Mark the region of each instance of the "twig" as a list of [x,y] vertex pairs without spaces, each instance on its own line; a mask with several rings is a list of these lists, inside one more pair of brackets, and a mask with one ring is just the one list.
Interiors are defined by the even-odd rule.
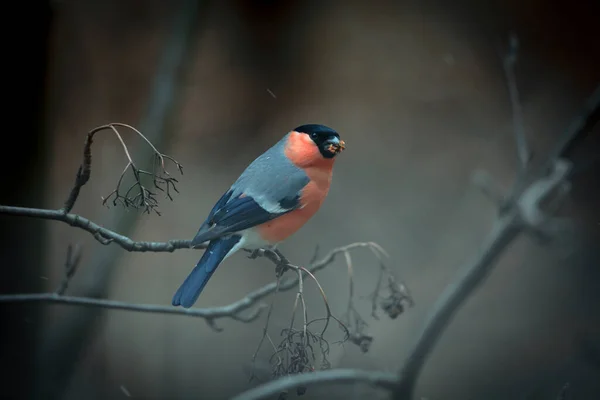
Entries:
[[[157,212],[156,207],[158,203],[153,194],[141,184],[140,174],[148,174],[153,176],[155,186],[161,190],[166,191],[167,197],[171,198],[170,187],[177,191],[175,185],[176,179],[170,177],[168,172],[164,167],[165,159],[172,161],[183,174],[182,166],[172,158],[159,152],[153,144],[138,130],[126,124],[118,123],[111,123],[93,129],[87,134],[83,154],[83,161],[78,170],[74,184],[63,207],[57,210],[21,207],[0,205],[0,214],[60,221],[84,230],[92,234],[97,241],[104,245],[115,242],[128,251],[138,251],[171,252],[179,248],[191,248],[191,240],[173,240],[164,243],[158,242],[136,242],[125,236],[105,228],[90,220],[70,212],[74,206],[82,187],[88,182],[91,174],[91,147],[96,133],[106,130],[110,130],[115,133],[122,145],[129,162],[118,181],[115,191],[117,197],[128,200],[123,200],[125,205],[144,205],[147,212],[151,209]],[[116,127],[125,127],[134,131],[149,145],[160,162],[163,174],[168,176],[152,174],[137,169],[126,145]],[[118,193],[124,174],[130,167],[133,171],[136,178],[136,184],[140,189],[140,193],[132,198],[128,197],[129,191],[123,196]],[[166,190],[160,187],[161,182],[167,185]],[[198,248],[205,248],[205,244],[195,247]]]
[[[347,250],[344,254],[347,268],[349,288],[348,302],[346,312],[343,317],[350,329],[350,340],[360,348],[363,353],[368,352],[373,341],[373,337],[364,333],[364,331],[368,325],[355,307],[354,302],[355,297],[354,290],[354,272],[352,260],[350,254]],[[377,302],[381,285],[380,278],[378,280],[372,302],[372,315],[376,316]],[[381,272],[380,277],[383,273],[383,269],[380,269]]]
[[112,300],[60,295],[57,293],[42,293],[40,294],[26,294],[0,295],[0,303],[50,303],[110,309],[151,313],[165,314],[184,315],[203,318],[209,321],[213,321],[219,318],[230,318],[237,321],[244,322],[251,322],[258,318],[262,312],[267,306],[263,304],[259,304],[256,309],[244,317],[238,314],[248,308],[240,302],[237,302],[226,306],[210,308],[194,308],[186,309],[167,306],[148,304],[137,304]]
[[[380,270],[390,275],[388,279],[390,286],[396,288],[396,294],[402,293],[403,301],[412,304],[412,300],[402,284],[398,284],[395,278],[383,262],[381,255],[386,253],[380,246],[372,242],[353,244],[335,249],[322,260],[314,263],[310,268],[293,265],[281,252],[264,249],[250,252],[250,258],[264,256],[273,262],[276,266],[277,285],[275,290],[279,291],[293,287],[298,287],[289,328],[285,329],[281,332],[283,339],[278,345],[274,344],[267,332],[268,324],[273,304],[271,306],[259,345],[253,356],[253,364],[264,341],[268,339],[275,352],[270,357],[273,378],[277,377],[310,373],[318,369],[329,369],[331,365],[327,358],[331,347],[324,336],[332,320],[336,321],[345,334],[343,339],[337,343],[342,343],[349,339],[354,343],[360,346],[363,351],[367,351],[373,338],[362,333],[351,332],[342,321],[335,317],[331,310],[325,291],[314,274],[320,267],[333,261],[335,254],[341,253],[345,256],[350,273],[348,277],[353,278],[350,250],[357,247],[366,247],[377,257],[380,263]],[[304,274],[315,282],[321,294],[326,310],[326,316],[308,321],[308,313],[304,299]],[[285,271],[290,269],[296,271],[296,278],[280,283],[279,279]],[[294,329],[295,314],[301,308],[303,316],[302,329]],[[324,320],[324,326],[320,332],[316,333],[311,330],[311,325]],[[319,346],[321,361],[319,368],[315,364],[317,357],[314,347],[315,343]],[[305,393],[306,387],[302,385],[296,385],[298,396]],[[352,288],[350,298],[353,299],[354,293]],[[283,391],[279,397],[286,396]]]
[[306,338],[307,328],[307,310],[305,301],[304,296],[304,289],[302,276],[302,272],[299,268],[295,268],[298,274],[299,283],[298,284],[298,292],[297,292],[292,313],[289,331],[292,332],[294,324],[295,314],[297,310],[299,301],[301,302],[302,306],[303,322],[304,320],[303,326],[301,340]]
[[170,177],[168,172],[165,167],[165,159],[172,161],[177,167],[181,174],[183,174],[183,167],[174,159],[159,152],[153,144],[137,129],[127,124],[119,123],[111,123],[109,124],[100,126],[93,129],[88,133],[84,145],[83,156],[83,160],[78,170],[74,184],[64,205],[59,211],[65,214],[69,213],[73,208],[78,197],[81,189],[89,180],[91,173],[91,166],[92,160],[91,149],[95,135],[100,132],[107,130],[112,131],[116,136],[120,142],[127,158],[128,162],[119,179],[115,190],[103,200],[103,205],[113,195],[115,195],[115,205],[118,198],[124,199],[124,205],[133,205],[137,204],[127,197],[123,198],[119,193],[119,189],[125,174],[130,167],[136,179],[136,184],[139,186],[143,205],[147,206],[147,211],[154,209],[157,205],[156,199],[152,204],[148,197],[149,191],[141,184],[140,175],[140,171],[138,170],[120,133],[115,127],[123,127],[132,130],[142,138],[152,149],[155,155],[159,160],[161,165],[162,171],[166,176],[154,175],[154,182],[156,187],[158,187],[157,183],[167,183],[167,194],[171,185],[176,192],[175,184],[177,180]]
[[[251,382],[256,376],[255,372],[256,370],[256,359],[264,341],[266,339],[268,340],[272,347],[277,359],[277,363],[273,368],[278,370],[283,364],[283,361],[279,355],[277,348],[274,343],[268,332],[269,325],[274,305],[274,297],[269,306],[266,319],[265,324],[263,328],[263,334],[255,351],[252,357],[252,373],[250,379]],[[280,281],[281,276],[278,276],[276,281],[277,287],[275,292],[278,292]]]
[[496,223],[490,235],[485,241],[482,249],[474,259],[462,268],[455,279],[455,283],[449,285],[441,295],[434,306],[430,316],[425,323],[425,327],[419,335],[417,340],[411,349],[403,367],[400,372],[401,384],[398,389],[398,394],[393,398],[405,400],[412,399],[412,393],[419,374],[428,356],[462,303],[469,297],[472,292],[490,273],[498,256],[503,252],[505,248],[519,233],[518,225],[514,214],[504,217]]
[[305,273],[310,276],[317,285],[324,302],[326,309],[327,314],[326,319],[326,323],[321,333],[321,337],[324,334],[331,319],[335,320],[345,332],[347,338],[348,334],[349,336],[349,332],[346,326],[337,318],[333,314],[330,307],[325,293],[322,287],[319,282],[314,275],[307,269],[303,267],[298,267]]
[[[335,261],[335,260],[338,255],[350,250],[358,248],[369,248],[376,243],[371,242],[358,242],[336,248],[335,248],[330,251],[320,260],[313,263],[307,270],[313,274],[323,269]],[[277,282],[272,282],[246,296],[255,300],[261,299],[273,293],[277,288]],[[298,286],[298,277],[282,280],[278,290],[281,291],[286,291]],[[273,259],[269,252],[266,252],[265,256],[277,265],[279,262],[277,258]]]
[[335,383],[335,384],[362,383],[388,390],[391,390],[397,383],[397,376],[393,374],[382,372],[374,372],[350,369],[332,369],[334,370],[318,371],[315,372],[284,377],[278,379],[249,390],[234,397],[230,400],[256,400],[272,398],[280,393],[299,386],[308,386],[312,387]]
[[515,67],[517,60],[519,45],[518,37],[514,33],[509,36],[509,49],[508,54],[504,58],[503,62],[509,94],[513,112],[513,129],[515,136],[515,140],[517,148],[517,153],[519,161],[519,168],[522,172],[526,169],[531,157],[531,153],[528,146],[524,128],[523,116],[515,74]]
[[81,258],[81,249],[79,245],[76,246],[74,251],[72,245],[69,245],[67,251],[67,256],[65,264],[65,274],[61,283],[56,292],[57,295],[64,295],[68,287],[69,282],[76,272],[78,266]]
[[[371,299],[371,314],[374,319],[379,319],[376,309],[380,308],[387,314],[389,318],[394,319],[404,312],[406,306],[411,307],[414,305],[414,301],[404,284],[398,281],[384,262],[383,257],[389,258],[389,256],[382,247],[375,243],[371,243],[369,249],[379,262],[379,274],[374,292],[369,296]],[[359,347],[363,353],[368,352],[374,339],[373,337],[365,333],[368,324],[354,306],[354,299],[355,295],[354,290],[353,275],[354,277],[352,258],[349,251],[344,252],[348,272],[349,282],[349,299],[346,313],[344,317],[350,329],[350,340]],[[387,282],[388,296],[382,297],[384,277]]]
[[[282,331],[284,338],[280,344],[275,348],[275,352],[271,358],[276,357],[281,360],[280,353],[285,353],[285,362],[276,364],[278,365],[272,370],[275,377],[308,372],[313,372],[315,368],[310,359],[315,360],[315,355],[310,342],[312,339],[316,341],[324,338],[319,338],[308,330],[308,320],[307,309],[304,297],[304,288],[301,269],[295,266],[286,265],[287,268],[295,269],[298,275],[298,290],[295,299],[289,328]],[[299,304],[301,304],[303,318],[302,329],[299,331],[294,328],[295,315]],[[306,389],[301,385],[296,388],[298,394],[303,394]],[[325,351],[322,356],[325,358]]]
[[558,143],[550,154],[540,173],[544,173],[552,167],[553,160],[566,156],[575,143],[595,126],[600,119],[600,85],[598,85],[590,96],[583,105],[583,109],[579,115],[573,119],[561,137]]
[[[187,315],[202,317],[208,320],[214,320],[220,318],[229,317],[240,321],[247,322],[244,318],[238,317],[240,313],[258,304],[259,301],[277,291],[286,291],[298,286],[298,277],[294,279],[273,282],[251,292],[242,298],[228,305],[219,307],[202,309],[197,308],[183,309],[166,306],[143,304],[135,304],[109,300],[71,296],[63,296],[57,293],[42,293],[22,294],[0,295],[0,303],[19,303],[44,302],[79,306],[98,307],[103,308],[155,313],[161,313]],[[370,246],[369,242],[360,242],[333,249],[322,259],[316,262],[308,269],[302,271],[309,276],[333,263],[337,255],[351,249]],[[258,317],[259,313],[263,311],[266,305],[260,304],[257,310],[253,312],[251,321]],[[265,254],[266,258],[278,265],[280,259],[269,257]]]
[[[82,229],[92,234],[97,241],[104,245],[107,245],[114,242],[124,249],[131,252],[172,252],[178,249],[192,249],[191,240],[184,240],[176,239],[165,242],[134,241],[127,237],[118,233],[103,227],[88,219],[75,214],[65,213],[61,210],[54,210],[31,208],[8,206],[0,205],[0,214],[4,214],[16,216],[61,221],[74,227]],[[205,248],[207,244],[202,244],[195,247],[196,249]]]
[[[298,291],[295,298],[289,329],[284,329],[281,333],[283,340],[276,346],[267,332],[269,316],[267,316],[267,320],[259,346],[253,356],[253,364],[265,338],[268,339],[274,351],[270,358],[270,362],[272,366],[272,377],[278,377],[293,374],[298,374],[315,371],[316,367],[313,363],[317,358],[312,344],[319,344],[321,359],[321,369],[327,369],[331,367],[327,357],[329,350],[329,343],[323,338],[331,319],[337,321],[346,334],[343,341],[347,340],[349,336],[349,331],[342,322],[333,315],[323,289],[315,276],[304,267],[292,265],[280,251],[263,250],[258,252],[252,252],[251,259],[261,255],[266,257],[275,263],[278,282],[284,272],[289,269],[293,270],[297,273]],[[327,313],[327,317],[308,321],[308,312],[304,297],[304,287],[303,272],[317,284],[325,305]],[[294,328],[295,316],[300,304],[303,318],[302,329],[298,330]],[[325,325],[319,334],[314,333],[308,328],[312,323],[325,320]],[[299,395],[304,394],[307,388],[299,385],[296,389]],[[286,394],[281,392],[280,397]],[[271,303],[270,312],[273,305]]]
[[[583,138],[600,120],[600,85],[598,85],[584,103],[580,114],[573,118],[550,153],[544,161],[535,171],[536,176],[543,176],[549,173],[554,167],[556,160],[563,158],[567,158],[568,154],[575,144]],[[526,188],[526,184],[525,180],[521,180],[520,185],[517,185],[513,190],[512,198],[514,199],[520,195]]]
[[[383,248],[375,242],[358,242],[333,249],[321,260],[312,264],[311,267],[304,269],[305,273],[314,274],[335,260],[335,257],[339,254],[344,254],[346,258],[351,250],[361,247],[368,248],[378,259],[380,263],[380,267],[388,277],[388,285],[391,293],[389,297],[383,299],[380,305],[389,316],[393,319],[397,317],[404,308],[404,304],[412,307],[415,303],[403,282],[397,280],[383,261],[381,254],[385,255],[389,257]],[[289,267],[293,269],[298,267],[293,266],[284,256],[263,251],[258,252],[253,256],[263,255],[279,266]],[[279,289],[281,291],[288,290],[297,286],[299,282],[298,278],[283,281]],[[262,288],[260,292],[264,291],[266,295],[271,293],[275,288],[275,284],[269,284]],[[317,280],[320,289],[325,300],[326,307],[329,307],[324,293]],[[377,296],[380,291],[378,287]]]
[[[290,289],[299,285],[299,298],[302,302],[303,314],[303,326],[299,346],[292,345],[294,336],[293,321],[283,346],[276,346],[268,334],[267,329],[273,304],[269,308],[269,312],[261,343],[266,338],[274,349],[277,360],[275,376],[279,376],[304,372],[310,372],[310,378],[314,377],[315,366],[307,360],[308,352],[313,353],[310,341],[318,341],[323,358],[322,368],[327,369],[331,366],[326,358],[329,348],[323,336],[331,319],[335,319],[346,334],[345,341],[349,336],[349,332],[345,325],[332,314],[324,290],[313,274],[331,264],[339,253],[347,254],[349,250],[361,247],[367,247],[376,254],[374,249],[381,249],[377,244],[369,242],[351,244],[331,250],[325,257],[308,268],[294,266],[280,252],[272,253],[268,251],[256,254],[265,256],[279,267],[284,263],[286,268],[296,269],[297,278],[281,282],[281,275],[276,282],[269,284],[226,306],[210,308],[194,308],[186,309],[150,304],[135,304],[111,300],[61,295],[66,287],[64,282],[56,293],[0,295],[0,303],[31,303],[35,302],[60,304],[151,313],[182,315],[203,318],[212,329],[222,330],[216,326],[215,321],[220,318],[229,318],[242,322],[251,322],[257,319],[267,306],[263,304],[257,304],[261,299],[274,292]],[[308,321],[306,306],[304,302],[302,281],[304,274],[314,280],[318,287],[324,302],[327,313],[325,327],[318,335],[309,331],[310,324],[319,320]],[[79,252],[73,252],[69,246],[66,275],[67,281],[74,274]],[[283,350],[292,351],[293,358],[285,364],[279,354]],[[300,394],[306,390],[302,376],[299,383],[294,385]],[[380,375],[363,376],[359,370],[358,379],[367,380]],[[256,305],[255,309],[246,315],[239,314]],[[260,348],[260,344],[253,357],[253,363]]]
[[[91,137],[97,132],[104,130],[110,130],[116,135],[122,146],[128,161],[118,181],[116,188],[107,196],[102,198],[102,204],[106,205],[111,198],[114,206],[120,203],[126,207],[132,207],[136,208],[143,207],[145,212],[149,213],[153,211],[160,215],[157,209],[158,203],[155,193],[146,188],[142,183],[141,177],[144,175],[151,176],[155,188],[165,193],[167,198],[172,200],[171,189],[178,193],[176,185],[178,180],[170,176],[165,166],[165,159],[169,160],[175,164],[181,174],[183,174],[183,169],[182,165],[172,158],[159,152],[153,144],[138,130],[130,125],[119,123],[113,123],[96,128],[87,135],[91,144]],[[153,173],[139,169],[136,165],[129,152],[128,148],[116,127],[123,127],[133,131],[145,141],[151,148],[153,152],[155,161],[159,161],[160,171],[156,173],[156,167]],[[121,187],[124,177],[128,170],[132,171],[135,181],[124,194],[121,191]],[[138,190],[137,194],[130,195],[136,189]]]

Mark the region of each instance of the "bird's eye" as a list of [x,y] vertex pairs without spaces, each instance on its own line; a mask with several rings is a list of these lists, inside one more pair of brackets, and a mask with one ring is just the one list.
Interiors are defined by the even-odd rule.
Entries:
[[318,136],[318,134],[313,132],[313,133],[310,134],[310,136],[312,139],[316,139]]

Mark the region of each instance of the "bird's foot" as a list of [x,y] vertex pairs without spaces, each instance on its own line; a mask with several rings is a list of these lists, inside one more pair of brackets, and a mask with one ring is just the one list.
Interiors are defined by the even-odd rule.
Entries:
[[278,264],[277,264],[275,269],[276,277],[279,278],[285,273],[288,268],[287,265],[280,263]]
[[275,270],[277,278],[281,277],[289,268],[290,263],[288,259],[277,249],[272,249],[273,253],[275,254],[278,259],[277,265],[276,266],[276,270]]
[[278,278],[282,276],[289,268],[290,262],[279,250],[272,246],[273,247],[255,249],[253,250],[245,250],[250,253],[247,257],[250,259],[255,259],[261,257],[266,257],[276,264],[276,269],[275,271]]
[[248,256],[249,259],[255,259],[264,256],[264,249],[256,249],[252,250],[247,250],[251,253]]

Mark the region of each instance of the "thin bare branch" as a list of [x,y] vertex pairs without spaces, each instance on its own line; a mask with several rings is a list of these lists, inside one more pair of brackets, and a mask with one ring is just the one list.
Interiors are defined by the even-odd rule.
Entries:
[[60,211],[65,214],[70,212],[74,206],[81,189],[89,180],[91,173],[91,148],[93,141],[93,133],[90,132],[86,137],[83,154],[83,161],[78,169],[73,187],[70,192],[68,197]]
[[[331,368],[331,364],[327,358],[331,347],[325,337],[331,320],[335,321],[344,332],[344,337],[336,343],[342,343],[349,340],[361,347],[366,352],[373,338],[363,333],[351,332],[343,321],[337,318],[332,311],[323,288],[314,274],[323,265],[327,265],[334,260],[336,254],[342,253],[345,257],[349,272],[349,277],[353,278],[353,270],[350,250],[359,247],[366,247],[374,254],[379,261],[381,270],[389,275],[388,280],[390,286],[395,287],[397,292],[407,296],[405,288],[402,284],[398,284],[395,278],[383,263],[382,255],[388,255],[382,247],[372,242],[364,242],[341,247],[333,250],[323,260],[316,262],[309,268],[293,265],[280,251],[263,249],[250,252],[249,258],[266,257],[276,265],[276,275],[279,281],[285,271],[293,269],[296,273],[296,278],[276,286],[276,291],[293,287],[298,288],[293,307],[290,326],[281,332],[282,340],[278,344],[274,343],[267,331],[270,312],[257,350],[253,356],[253,366],[259,350],[264,341],[268,339],[274,351],[269,360],[271,368],[271,376],[275,378],[285,376],[302,374]],[[305,275],[310,278],[316,283],[324,303],[327,316],[309,320],[307,307],[304,299]],[[303,313],[301,329],[295,328],[296,311]],[[295,387],[298,395],[304,394],[307,389],[305,385],[299,384]],[[314,332],[311,326],[318,322],[323,322],[323,328],[318,332]],[[270,285],[260,290],[263,294]],[[352,287],[350,299],[353,299],[354,292]],[[412,304],[412,300],[403,299]],[[320,357],[320,366],[316,363]],[[282,392],[280,397],[287,394]]]
[[[344,254],[347,270],[349,289],[349,294],[346,312],[342,317],[349,329],[350,340],[360,348],[363,353],[367,353],[373,341],[373,337],[366,334],[364,332],[368,326],[367,323],[357,310],[354,304],[355,297],[354,288],[354,270],[351,256],[349,251],[345,251]],[[376,316],[377,301],[379,297],[380,283],[378,280],[376,287],[376,291],[373,295],[373,303],[375,310],[371,313]]]
[[[138,304],[102,299],[61,295],[58,291],[54,293],[42,293],[22,294],[0,295],[0,303],[49,303],[123,310],[154,313],[185,315],[204,318],[214,330],[220,330],[213,322],[218,318],[229,318],[243,322],[253,322],[267,306],[258,302],[274,292],[290,290],[298,285],[298,276],[294,279],[280,280],[266,285],[250,293],[229,305],[211,308],[195,308],[185,309],[166,306],[147,304]],[[370,242],[349,244],[348,245],[331,250],[324,258],[314,263],[310,269],[300,268],[303,272],[316,281],[324,298],[328,315],[337,320],[331,313],[322,288],[313,274],[333,263],[336,255],[355,248],[372,246]],[[143,251],[144,245],[151,251],[172,251],[178,248],[185,248],[180,244],[188,241],[172,241],[165,243],[141,242],[133,242],[135,247],[132,251]],[[264,252],[258,255],[263,255],[277,266],[284,260],[290,265],[288,260],[282,254],[280,258],[270,256],[271,252]],[[71,263],[79,263],[80,252],[71,252]],[[244,317],[239,314],[255,306],[257,308]],[[75,267],[69,266],[68,270],[69,280],[75,272]],[[58,213],[58,211],[42,210],[48,212]],[[170,250],[164,249],[168,245],[172,246]]]
[[266,306],[262,304],[245,316],[242,316],[238,313],[250,307],[240,307],[239,303],[226,306],[210,308],[194,308],[186,309],[167,306],[148,304],[139,304],[110,300],[71,296],[64,296],[57,293],[43,293],[39,294],[26,294],[0,295],[0,303],[50,303],[70,305],[92,307],[149,313],[183,315],[203,318],[210,322],[220,318],[230,318],[237,321],[244,322],[251,322],[258,318]]
[[504,217],[497,222],[477,255],[459,271],[458,275],[439,297],[418,338],[411,349],[403,367],[400,372],[402,384],[398,390],[399,395],[394,398],[412,400],[412,393],[419,374],[427,358],[442,335],[446,327],[452,319],[462,303],[468,298],[475,288],[479,286],[489,274],[493,268],[498,257],[519,233],[519,227],[515,213]]
[[[92,234],[97,241],[104,245],[107,245],[114,242],[124,249],[131,252],[172,252],[178,249],[187,249],[191,248],[191,240],[179,240],[175,239],[167,242],[159,242],[133,241],[132,239],[103,227],[88,219],[75,214],[66,214],[60,210],[54,210],[18,207],[0,205],[0,214],[4,214],[23,217],[28,217],[59,221],[66,223],[74,227],[82,229]],[[193,248],[205,248],[207,244],[202,244]]]
[[[392,319],[397,317],[401,313],[404,308],[404,304],[410,307],[414,305],[414,301],[405,284],[397,279],[383,261],[381,255],[389,256],[381,246],[374,242],[357,242],[331,250],[327,255],[317,262],[312,263],[310,267],[305,269],[306,274],[314,274],[334,261],[338,254],[344,254],[346,258],[351,250],[362,247],[369,249],[378,259],[380,263],[380,267],[388,278],[388,287],[391,293],[389,297],[384,299],[381,304],[385,311]],[[264,256],[271,260],[276,266],[286,268],[298,268],[293,265],[279,252],[271,252],[263,250],[255,251],[250,257]],[[298,286],[299,280],[297,277],[293,279],[282,281],[279,290],[284,292]],[[256,291],[251,294],[263,297],[273,292],[276,288],[276,283],[271,283]],[[327,306],[328,306],[324,292],[317,281]],[[379,289],[377,292],[377,298],[379,298]]]
[[[274,378],[294,374],[312,372],[318,369],[330,369],[330,363],[327,357],[329,353],[329,344],[324,336],[331,319],[336,320],[345,333],[344,341],[349,338],[349,332],[343,323],[332,314],[324,290],[314,275],[304,267],[292,265],[280,251],[263,250],[261,255],[265,256],[275,263],[278,282],[285,270],[294,270],[297,275],[298,288],[293,307],[289,328],[281,331],[282,341],[276,345],[267,331],[269,315],[267,317],[267,322],[258,348],[253,357],[253,365],[257,354],[265,338],[268,339],[274,351],[269,360],[272,370],[271,374]],[[326,317],[308,320],[308,310],[305,302],[304,285],[304,274],[311,278],[317,285],[323,299],[327,313]],[[314,333],[309,326],[318,321],[326,321],[320,333]],[[300,309],[302,313],[302,328],[298,330],[295,326],[296,312]],[[304,394],[306,388],[301,385],[295,389],[299,395]],[[316,366],[317,357],[320,357],[320,367]],[[317,354],[315,345],[317,345],[321,354]],[[254,252],[251,257],[257,257],[258,253]],[[273,305],[271,303],[270,312]]]
[[574,117],[549,156],[545,164],[540,172],[544,173],[553,168],[553,164],[558,158],[565,157],[575,143],[586,135],[600,120],[600,83],[584,104],[581,113]]
[[321,335],[324,334],[330,321],[330,319],[334,319],[340,326],[345,332],[346,336],[345,341],[349,333],[349,332],[346,326],[339,319],[334,316],[332,312],[324,290],[319,282],[312,272],[307,269],[303,267],[298,267],[305,273],[310,276],[317,285],[324,302],[326,309],[327,314],[325,327],[323,329]]
[[[122,146],[128,161],[118,181],[115,189],[107,196],[102,198],[102,204],[106,206],[109,201],[116,207],[119,203],[125,207],[144,208],[144,212],[149,213],[153,210],[157,215],[161,215],[158,209],[158,201],[155,193],[148,189],[142,182],[142,176],[150,176],[155,188],[165,193],[166,197],[172,200],[171,189],[178,192],[176,185],[178,181],[170,175],[165,166],[165,159],[169,160],[175,164],[181,174],[183,174],[183,168],[176,160],[159,152],[153,144],[137,129],[129,125],[121,123],[112,123],[94,129],[91,134],[105,130],[110,130],[116,135]],[[159,162],[159,171],[154,165],[153,172],[146,171],[139,169],[130,155],[128,147],[116,127],[121,127],[126,128],[134,132],[144,140],[151,148],[153,152],[155,161]],[[121,187],[124,177],[128,170],[131,170],[134,178],[134,182],[127,190],[123,192]]]
[[528,146],[524,128],[523,115],[515,73],[515,68],[517,61],[519,46],[519,39],[514,33],[509,36],[509,47],[508,54],[504,57],[503,62],[513,114],[513,128],[515,136],[515,140],[519,162],[519,168],[521,172],[526,169],[531,157],[531,153]]
[[[297,285],[300,278],[286,280],[279,289],[279,281],[266,285],[235,302],[226,306],[210,308],[195,308],[185,309],[166,306],[147,304],[135,304],[111,300],[60,295],[66,290],[66,285],[62,284],[56,293],[28,294],[0,295],[0,303],[50,303],[121,310],[151,313],[182,315],[204,318],[212,329],[222,330],[215,325],[215,320],[219,318],[230,318],[237,321],[250,322],[256,320],[267,306],[263,304],[256,304],[263,298],[276,291],[281,290],[288,290]],[[356,243],[334,249],[327,254],[324,258],[312,265],[310,269],[296,267],[300,277],[304,273],[316,282],[323,297],[327,311],[327,318],[334,318],[343,328],[343,324],[332,315],[323,289],[313,274],[329,265],[334,261],[337,254],[344,253],[354,248],[363,247],[371,248],[374,244],[369,242]],[[66,276],[70,279],[74,273],[80,256],[79,251],[70,249],[67,259]],[[267,257],[277,265],[286,262],[291,266],[285,256],[281,255],[275,258]],[[308,325],[306,311],[304,311],[304,327],[303,331],[306,337],[310,336],[307,329]],[[255,309],[246,315],[241,315],[242,312],[254,306],[258,305]],[[267,333],[265,336],[275,349],[275,345]],[[56,216],[55,212],[48,210],[39,210],[44,212]],[[137,246],[135,251],[143,251]],[[264,255],[271,254],[265,251]]]
[[520,215],[527,227],[543,234],[544,225],[549,219],[549,215],[541,210],[540,206],[549,196],[561,193],[559,196],[565,197],[563,183],[567,177],[572,164],[564,159],[559,159],[555,161],[553,170],[549,176],[545,176],[532,183],[516,202]]
[[332,370],[320,371],[283,377],[252,389],[233,397],[232,400],[255,400],[275,398],[278,394],[300,386],[313,387],[331,384],[349,384],[362,383],[387,390],[392,390],[397,383],[397,376],[393,374],[382,372],[374,372],[351,369],[334,369]]
[[[277,360],[276,364],[274,368],[279,369],[283,365],[283,361],[279,355],[276,347],[273,341],[268,332],[271,317],[274,305],[274,299],[273,297],[269,306],[266,319],[265,324],[263,328],[263,334],[255,351],[252,357],[252,371],[250,381],[256,378],[256,360],[259,352],[266,338],[269,342],[273,350],[276,355]],[[275,291],[277,293],[279,288],[280,280],[281,276],[278,276],[276,281],[277,287]]]
[[[406,306],[410,307],[414,307],[414,300],[407,287],[403,282],[398,280],[383,260],[383,256],[389,259],[390,258],[383,248],[376,243],[371,242],[372,246],[368,247],[379,261],[380,265],[380,269],[387,278],[387,284],[389,292],[389,295],[381,300],[380,306],[387,315],[392,319],[394,319],[404,312]],[[379,298],[379,288],[374,294],[374,298]]]
[[[346,252],[346,251],[358,248],[368,248],[373,245],[373,242],[357,242],[348,245],[335,248],[330,251],[321,259],[313,263],[307,270],[314,274],[334,262],[337,256]],[[256,300],[262,299],[274,292],[277,288],[277,282],[272,282],[249,294],[247,297]],[[288,279],[283,279],[280,284],[279,291],[286,291],[297,287],[298,283],[298,277]],[[267,251],[265,256],[277,265],[279,261],[277,258],[273,259]],[[239,301],[245,301],[245,298]]]
[[[375,289],[369,297],[371,300],[371,316],[375,319],[379,319],[376,311],[380,308],[393,320],[403,313],[406,307],[411,307],[415,304],[412,298],[404,284],[398,281],[392,272],[387,266],[383,260],[390,257],[382,247],[375,243],[371,242],[368,247],[372,254],[376,257],[379,262],[379,272],[376,284]],[[355,307],[354,274],[354,269],[351,255],[349,251],[344,252],[349,281],[349,297],[346,312],[342,318],[349,329],[350,341],[358,346],[362,352],[368,352],[372,343],[374,338],[364,332],[368,329],[368,324]],[[386,287],[389,293],[386,297],[382,294],[386,291]],[[387,286],[382,285],[385,280],[387,282]]]
[[69,245],[67,251],[67,256],[65,264],[65,274],[61,283],[57,290],[56,289],[56,294],[60,295],[64,295],[68,287],[69,282],[76,272],[81,258],[81,248],[78,244],[74,250],[72,245]]
[[[153,144],[138,130],[129,125],[120,123],[112,123],[94,128],[88,133],[84,144],[83,161],[78,170],[74,184],[63,207],[57,210],[19,207],[0,205],[0,214],[60,221],[89,232],[99,242],[104,245],[114,242],[129,251],[141,251],[170,252],[180,248],[191,248],[191,240],[172,240],[168,242],[136,242],[129,238],[101,226],[79,215],[70,213],[79,195],[81,189],[89,180],[91,173],[91,148],[95,134],[107,130],[112,131],[117,137],[120,142],[129,161],[119,179],[115,190],[111,194],[115,194],[114,205],[119,201],[126,206],[135,205],[144,205],[147,211],[151,209],[155,210],[158,203],[154,194],[143,186],[141,182],[141,175],[152,175],[155,187],[165,192],[167,197],[171,199],[170,188],[177,190],[175,186],[176,179],[171,177],[165,167],[165,159],[170,160],[183,173],[182,166],[172,158],[159,152]],[[124,127],[132,130],[141,137],[152,149],[156,158],[160,161],[161,173],[153,174],[144,171],[138,170],[121,135],[115,127]],[[140,193],[130,198],[128,189],[126,196],[122,196],[119,191],[124,175],[131,168],[136,179],[133,187],[139,187]],[[200,245],[195,248],[205,248],[205,245]],[[166,188],[161,188],[162,184],[166,184]]]
[[[123,148],[125,154],[128,160],[131,165],[135,166],[135,164],[129,152],[128,148],[119,132],[115,126],[118,124],[110,124],[103,126],[99,127],[92,131],[98,132],[105,129],[109,129],[114,132],[121,144]],[[138,131],[134,128],[133,128],[128,125],[125,126],[130,127],[130,128],[137,132]],[[123,126],[125,124],[119,124],[119,126]],[[149,145],[153,148],[155,147],[151,144]],[[144,137],[140,132],[140,136]]]
[[[160,153],[152,143],[137,129],[127,124],[121,123],[111,123],[94,128],[88,133],[84,144],[83,157],[83,161],[78,170],[73,187],[70,192],[68,197],[60,211],[65,214],[69,213],[73,208],[78,197],[81,189],[89,180],[91,173],[91,165],[92,161],[91,148],[95,135],[100,132],[107,130],[112,131],[118,139],[122,146],[128,162],[119,179],[115,190],[105,198],[103,198],[103,205],[107,202],[109,198],[114,197],[113,202],[116,206],[118,200],[125,206],[137,204],[132,199],[120,196],[119,189],[126,171],[131,168],[136,179],[136,184],[140,190],[140,205],[147,206],[147,211],[150,209],[155,209],[158,203],[149,196],[150,192],[141,184],[139,171],[136,166],[130,154],[128,147],[125,142],[117,127],[122,127],[131,130],[141,137],[152,149],[155,155],[160,161],[162,172],[166,177],[160,174],[153,174],[155,187],[159,188],[159,184],[167,183],[167,189],[171,185],[176,192],[175,184],[177,180],[171,177],[165,167],[165,159],[170,160],[178,169],[182,175],[183,171],[181,164],[171,157]],[[167,191],[167,197],[172,198]]]

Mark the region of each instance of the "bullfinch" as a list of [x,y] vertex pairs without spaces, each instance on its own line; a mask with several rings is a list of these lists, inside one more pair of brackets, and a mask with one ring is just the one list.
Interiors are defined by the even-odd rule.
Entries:
[[268,248],[272,249],[299,229],[318,211],[328,193],[332,177],[332,170],[336,156],[345,149],[345,143],[336,131],[326,126],[317,124],[308,124],[300,126],[289,132],[274,145],[253,161],[215,204],[192,241],[192,247],[209,242],[200,260],[176,292],[172,300],[172,306],[191,307],[197,300],[208,281],[222,261],[241,249],[252,250]]

